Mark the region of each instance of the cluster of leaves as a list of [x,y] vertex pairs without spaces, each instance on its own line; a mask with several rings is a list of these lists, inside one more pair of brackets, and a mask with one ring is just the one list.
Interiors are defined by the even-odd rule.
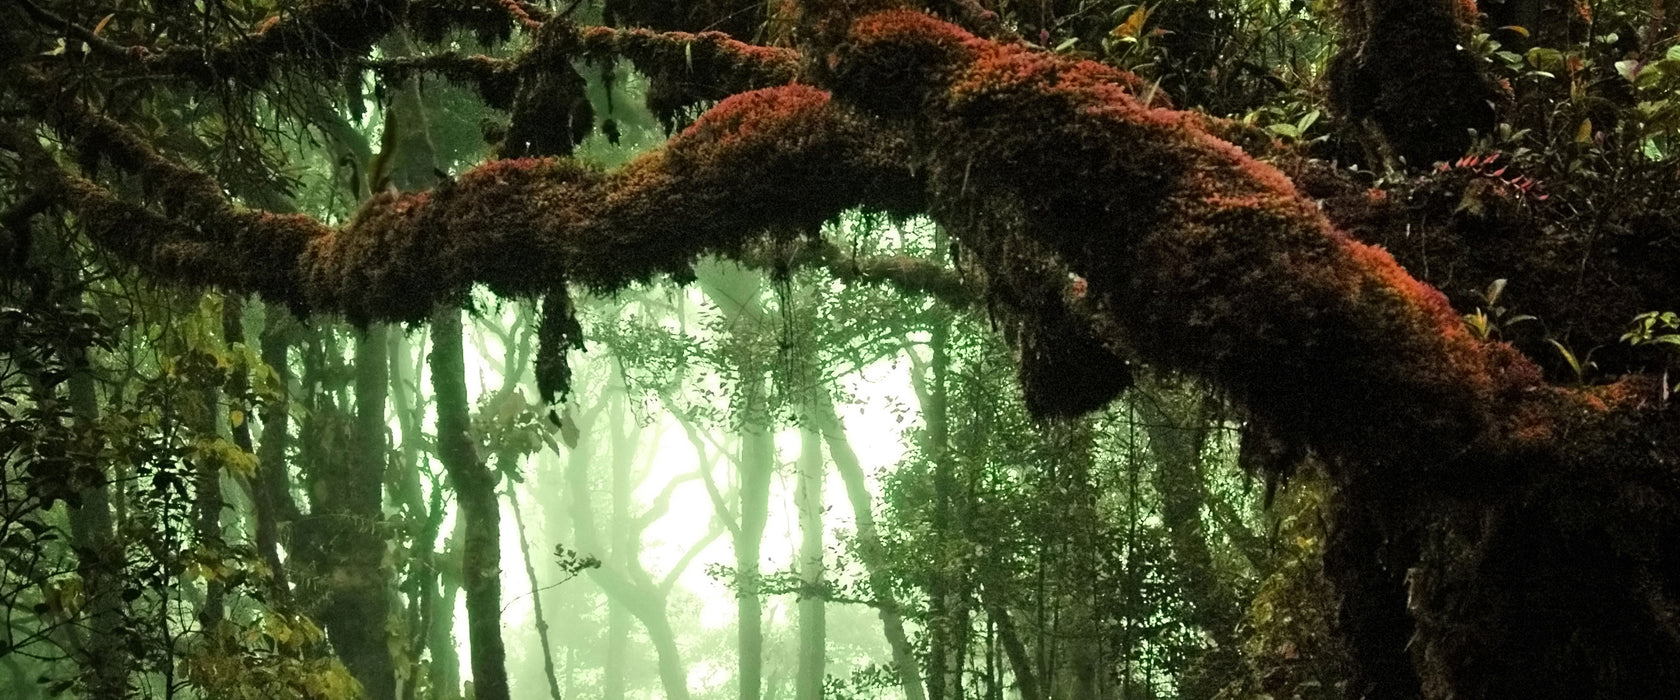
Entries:
[[0,425],[0,608],[5,611],[6,633],[0,639],[0,658],[15,661],[14,653],[33,657],[47,655],[41,647],[52,646],[57,630],[82,621],[85,598],[76,559],[71,555],[68,528],[60,503],[80,506],[86,488],[103,487],[104,478],[95,461],[100,440],[96,426],[77,420],[65,386],[76,373],[86,372],[86,348],[110,344],[111,331],[97,315],[60,300],[0,306]]

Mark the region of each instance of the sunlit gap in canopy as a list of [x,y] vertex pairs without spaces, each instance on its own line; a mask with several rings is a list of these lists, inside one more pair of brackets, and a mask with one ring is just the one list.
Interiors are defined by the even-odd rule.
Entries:
[[[873,313],[892,290],[880,286],[870,299],[845,299],[848,287],[823,269],[794,270],[787,280],[728,262],[709,260],[698,263],[699,281],[684,287],[659,279],[608,297],[577,300],[588,349],[570,353],[573,393],[555,413],[567,427],[554,427],[539,402],[530,361],[536,305],[476,292],[466,327],[468,389],[482,454],[496,422],[520,423],[513,415],[528,411],[545,419],[521,423],[540,447],[520,460],[515,489],[557,663],[590,673],[577,651],[554,640],[567,626],[611,628],[608,586],[666,593],[664,612],[688,667],[689,689],[697,694],[732,686],[737,613],[731,533],[716,511],[721,502],[738,521],[742,421],[766,420],[772,425],[774,461],[760,564],[765,579],[795,575],[800,537],[796,496],[802,424],[810,424],[797,394],[814,391],[829,395],[880,517],[878,474],[904,458],[907,432],[922,425],[910,376],[912,361],[928,362],[928,331],[839,315]],[[544,685],[533,595],[515,517],[504,495],[511,476],[502,475],[501,570],[509,673],[514,685],[538,692]],[[948,263],[930,222],[849,213],[825,227],[823,236],[847,256],[900,256]],[[831,603],[829,674],[840,675],[891,660],[872,608]],[[824,466],[822,520],[827,575],[851,586],[863,575],[853,557],[841,564],[842,542],[857,529],[846,485],[829,460]],[[767,666],[791,662],[796,595],[765,595],[763,610]],[[464,597],[455,600],[455,636],[463,680],[471,678]],[[630,615],[630,653],[645,661],[657,655],[643,622]],[[742,415],[743,377],[761,379],[770,406]],[[564,573],[555,548],[602,561],[601,572]],[[816,319],[848,329],[846,341],[810,337]],[[457,516],[452,506],[439,531],[438,551],[449,551]],[[898,296],[912,316],[939,302]],[[416,386],[430,386],[429,369],[416,360]],[[430,406],[424,424],[427,441],[437,416]],[[409,334],[415,346],[427,342],[424,330]],[[443,471],[435,462],[428,467],[441,482]],[[505,367],[507,358],[525,358],[519,366]],[[575,446],[563,433],[576,428]],[[391,421],[399,445],[402,427]]]

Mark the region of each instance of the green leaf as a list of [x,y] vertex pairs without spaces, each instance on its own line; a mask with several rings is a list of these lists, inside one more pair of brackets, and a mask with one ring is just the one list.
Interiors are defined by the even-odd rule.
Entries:
[[1321,110],[1315,108],[1305,115],[1296,123],[1296,127],[1299,133],[1303,134],[1320,118],[1322,114]]
[[1508,280],[1504,278],[1493,280],[1484,292],[1484,298],[1489,305],[1496,304],[1499,298],[1507,284]]
[[1526,57],[1530,65],[1541,70],[1556,70],[1563,67],[1563,55],[1559,50],[1542,47],[1534,47],[1527,52]]
[[1637,83],[1641,73],[1642,65],[1640,61],[1633,59],[1625,59],[1614,63],[1617,73],[1630,82]]

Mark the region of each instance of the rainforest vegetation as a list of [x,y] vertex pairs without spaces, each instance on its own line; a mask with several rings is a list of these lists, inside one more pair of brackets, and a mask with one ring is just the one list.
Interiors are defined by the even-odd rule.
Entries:
[[655,698],[988,700],[1680,698],[1680,59],[1680,25],[1668,0],[349,0],[4,0],[0,19],[0,697],[335,699]]

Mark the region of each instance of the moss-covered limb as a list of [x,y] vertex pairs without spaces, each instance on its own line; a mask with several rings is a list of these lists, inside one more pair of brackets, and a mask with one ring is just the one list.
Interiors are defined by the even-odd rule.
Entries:
[[489,107],[505,110],[511,107],[519,82],[514,61],[480,54],[461,54],[454,51],[437,54],[411,57],[381,59],[366,64],[392,83],[400,83],[409,76],[418,73],[437,75],[457,84],[473,88]]
[[126,61],[137,57],[129,48],[101,37],[95,32],[43,7],[29,0],[16,0],[17,7],[21,8],[30,20],[50,31],[63,31],[67,37],[83,42],[92,51],[107,59],[113,59]]
[[1452,509],[1433,521],[1423,537],[1421,560],[1409,578],[1410,608],[1420,633],[1411,648],[1429,697],[1489,698],[1627,698],[1680,696],[1680,593],[1680,479],[1680,408],[1653,398],[1658,378],[1633,378],[1558,399],[1553,412],[1569,416],[1555,428],[1557,452],[1536,467],[1541,476],[1524,485],[1516,495],[1487,507]]
[[268,80],[281,66],[314,64],[336,66],[366,54],[376,42],[397,27],[408,7],[408,0],[309,0],[290,11],[264,22],[251,32],[236,36],[213,46],[176,45],[154,51],[140,50],[142,64],[151,72],[184,76],[202,84],[231,80],[254,84]]
[[442,42],[457,28],[473,33],[485,44],[509,40],[515,30],[537,31],[554,13],[524,0],[312,0],[264,21],[250,31],[236,34],[212,46],[178,44],[162,47],[123,44],[99,35],[28,0],[18,0],[25,14],[48,31],[62,33],[87,45],[106,66],[184,78],[204,86],[229,81],[256,86],[275,76],[285,66],[318,66],[330,72],[366,56],[375,44],[400,26],[407,26],[426,43]]
[[550,55],[563,62],[581,53],[599,61],[622,56],[653,80],[646,102],[649,109],[669,128],[674,128],[684,113],[694,105],[754,89],[791,83],[798,76],[799,56],[795,51],[743,43],[721,32],[658,32],[645,29],[615,29],[607,27],[590,27],[573,34],[554,29],[540,33],[534,56]]
[[162,277],[193,284],[221,286],[232,290],[262,293],[268,299],[304,309],[296,265],[274,265],[273,260],[298,260],[308,241],[329,229],[308,217],[292,214],[274,214],[236,206],[226,198],[216,180],[162,154],[130,130],[73,99],[60,96],[47,79],[32,71],[26,71],[19,95],[31,99],[47,125],[63,135],[77,139],[80,148],[141,179],[157,209],[118,197],[98,184],[62,169],[31,133],[10,130],[0,135],[6,147],[23,155],[50,195],[74,210],[91,238],[116,254]]
[[1495,105],[1504,99],[1496,85],[1482,74],[1476,57],[1463,48],[1474,20],[1474,5],[1455,0],[1340,0],[1344,39],[1328,70],[1332,105],[1346,117],[1373,127],[1394,155],[1404,158],[1413,168],[1462,155],[1471,144],[1471,130],[1487,135],[1495,124]]
[[[1378,697],[1547,697],[1670,697],[1680,691],[1672,660],[1680,651],[1676,626],[1680,473],[1676,413],[1651,382],[1630,381],[1602,390],[1562,391],[1542,386],[1537,369],[1507,346],[1473,339],[1441,294],[1409,277],[1388,254],[1338,232],[1281,174],[1207,134],[1197,119],[1140,105],[1123,90],[1069,63],[974,40],[949,25],[901,11],[855,23],[852,46],[836,56],[837,97],[911,121],[917,162],[928,181],[929,211],[1007,287],[1031,289],[1010,260],[1040,247],[1087,280],[1087,296],[1070,303],[1089,312],[1102,339],[1156,367],[1207,378],[1280,436],[1309,445],[1324,457],[1337,489],[1332,500],[1340,524],[1325,563],[1342,599],[1341,622],[1366,679],[1394,682],[1352,690]],[[911,95],[915,106],[899,109],[888,95]]]
[[448,39],[452,30],[461,30],[471,33],[480,43],[489,44],[507,41],[517,29],[529,31],[536,28],[525,19],[540,25],[554,18],[554,14],[541,6],[525,0],[409,0],[404,21],[420,40],[427,43],[440,43]]
[[689,32],[718,31],[740,39],[750,39],[765,31],[773,13],[781,11],[776,4],[759,0],[685,0],[679,3],[668,0],[606,0],[603,4],[603,16],[607,24],[626,27],[645,27],[658,31],[684,31]]
[[351,224],[335,230],[305,217],[246,210],[226,201],[208,178],[146,147],[137,137],[74,103],[53,111],[65,126],[100,135],[104,154],[160,193],[162,212],[119,199],[85,179],[64,174],[64,195],[87,221],[96,240],[161,277],[258,293],[298,309],[345,312],[354,320],[423,320],[435,302],[455,298],[476,282],[502,294],[538,296],[565,279],[599,290],[612,290],[662,272],[683,273],[697,255],[737,255],[746,241],[763,230],[810,230],[845,209],[866,205],[906,214],[920,209],[919,190],[907,170],[901,143],[848,110],[831,107],[827,94],[813,88],[793,86],[740,95],[725,101],[663,149],[608,175],[564,160],[529,159],[491,162],[429,192],[404,195],[386,192],[370,200]]
[[930,211],[1001,279],[1018,273],[993,264],[1023,246],[1041,246],[1089,281],[1088,302],[1112,347],[1128,349],[1146,362],[1208,378],[1282,432],[1301,437],[1327,455],[1367,462],[1442,467],[1478,440],[1497,439],[1506,404],[1538,384],[1538,372],[1507,348],[1475,341],[1440,294],[1410,278],[1388,255],[1335,231],[1280,173],[1205,133],[1198,119],[1141,105],[1103,68],[981,41],[924,15],[891,11],[856,22],[851,46],[836,56],[837,98],[878,110],[897,110],[894,99],[916,99],[929,136],[917,145],[929,182]]
[[[983,298],[973,281],[966,281],[953,270],[933,261],[909,256],[889,255],[859,258],[842,251],[838,245],[826,240],[813,240],[793,254],[792,266],[810,266],[821,267],[836,279],[849,284],[887,285],[906,295],[931,297],[955,309],[969,308],[978,304]],[[756,260],[749,257],[741,261],[747,265],[767,269],[782,261]]]

